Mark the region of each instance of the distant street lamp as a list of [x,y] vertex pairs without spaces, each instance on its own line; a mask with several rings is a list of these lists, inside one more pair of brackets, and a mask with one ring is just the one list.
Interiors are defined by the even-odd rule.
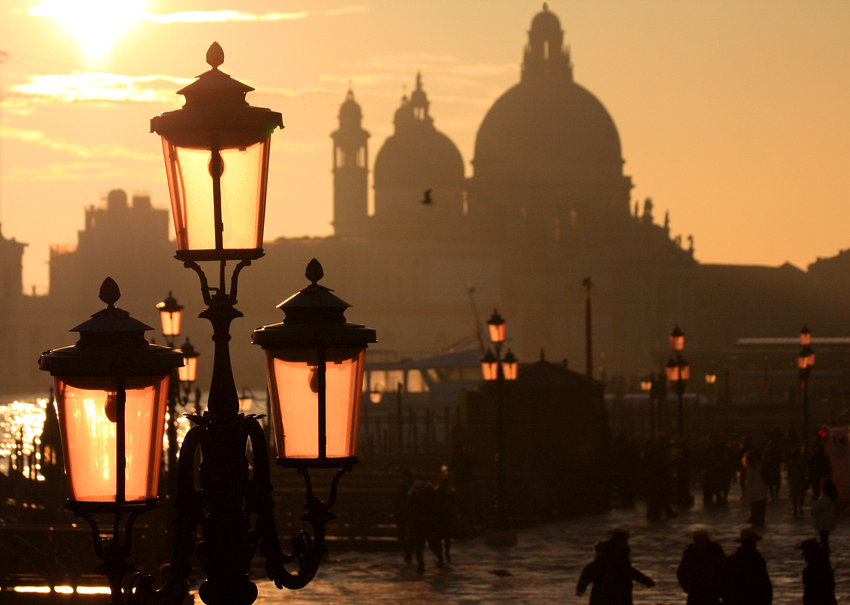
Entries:
[[684,349],[684,332],[676,325],[670,335],[670,342],[673,353],[670,358],[665,368],[668,383],[674,385],[676,389],[678,397],[678,433],[679,437],[684,437],[683,399],[686,382],[689,378],[690,369],[687,361],[683,358],[681,353]]
[[481,361],[483,377],[487,383],[496,383],[496,407],[497,449],[496,453],[497,473],[497,487],[495,501],[495,523],[493,528],[487,535],[487,542],[494,545],[509,546],[516,544],[517,535],[506,518],[504,510],[505,482],[504,414],[503,416],[505,380],[516,380],[518,372],[518,361],[509,348],[503,359],[501,355],[501,348],[506,336],[506,322],[495,309],[487,323],[491,342],[495,348],[495,354],[489,348]]
[[803,394],[803,441],[804,449],[808,454],[809,434],[809,407],[808,384],[810,375],[815,362],[815,353],[811,346],[811,333],[807,326],[804,325],[800,332],[800,339],[801,349],[797,359],[799,372],[799,376]]
[[[341,475],[355,464],[365,348],[376,341],[374,330],[345,322],[346,304],[317,283],[324,272],[315,258],[305,272],[311,284],[284,302],[285,322],[255,330],[253,341],[265,350],[279,464],[296,468],[305,479],[306,501],[301,519],[312,524],[313,538],[304,530],[291,540],[292,554],[281,551],[275,525],[266,438],[256,416],[241,414],[229,353],[230,323],[242,315],[235,307],[240,270],[261,256],[271,133],[283,124],[279,113],[248,105],[244,96],[252,89],[218,70],[225,57],[218,43],[212,45],[206,55],[212,68],[179,92],[187,98],[183,108],[153,117],[150,130],[161,135],[178,246],[176,257],[197,273],[206,309],[199,315],[212,323],[215,351],[207,411],[189,417],[194,424],[184,438],[179,457],[174,528],[174,551],[166,584],[154,594],[151,579],[136,576],[128,587],[123,578],[135,570],[127,563],[132,521],[155,504],[169,374],[182,363],[180,352],[147,344],[143,332],[150,329],[113,306],[120,294],[111,279],[105,282],[100,296],[109,307],[76,328],[82,336],[76,345],[43,353],[39,366],[55,376],[72,509],[92,524],[95,548],[105,563],[98,569],[109,577],[113,603],[183,603],[191,567],[190,556],[195,554],[207,576],[197,592],[207,605],[250,605],[257,597],[257,586],[249,579],[255,549],[265,558],[265,571],[278,588],[301,589],[313,579],[327,550],[323,536]],[[313,495],[310,468],[338,468],[326,504]],[[112,537],[103,541],[90,513],[102,511],[114,514]],[[218,283],[211,285],[199,262],[217,263]],[[129,513],[123,543],[119,540],[121,516]],[[226,262],[238,261],[227,280]],[[201,528],[202,541],[195,546],[196,529]],[[297,565],[297,573],[286,570],[288,564]]]
[[[167,462],[167,478],[166,485],[168,493],[173,493],[176,487],[177,475],[177,425],[176,410],[180,394],[180,384],[175,369],[169,383],[166,420]],[[183,306],[179,304],[170,290],[168,296],[156,306],[160,313],[161,328],[168,347],[174,348],[176,338],[181,334]]]
[[655,377],[653,373],[651,373],[648,378],[640,382],[640,389],[647,394],[648,398],[649,426],[649,437],[653,439],[656,433],[655,416],[654,401],[656,393],[655,384]]

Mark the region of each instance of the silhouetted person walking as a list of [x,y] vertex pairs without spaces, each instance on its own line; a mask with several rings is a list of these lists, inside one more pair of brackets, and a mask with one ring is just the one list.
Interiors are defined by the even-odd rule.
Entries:
[[634,580],[648,587],[654,587],[654,581],[633,567],[630,561],[628,540],[629,532],[621,527],[610,531],[612,537],[596,544],[596,558],[585,567],[580,576],[576,590],[578,596],[583,596],[589,584],[593,585],[589,601],[590,605],[633,605],[632,587]]
[[748,522],[756,526],[763,526],[765,522],[765,517],[768,489],[762,474],[762,466],[760,456],[757,451],[752,450],[744,456],[743,463],[743,467],[745,472],[744,495],[744,500],[749,504],[751,513]]
[[438,566],[442,568],[444,561],[451,564],[451,545],[458,515],[454,488],[451,486],[447,477],[441,476],[438,480],[436,485],[431,493],[431,506],[429,506],[429,512],[431,519],[429,541],[429,547],[436,557]]
[[805,496],[808,488],[807,471],[807,465],[803,455],[801,447],[794,447],[785,462],[789,493],[789,497],[792,502],[792,513],[795,517],[803,514]]
[[729,556],[725,569],[723,585],[724,595],[723,601],[724,605],[771,605],[773,596],[771,583],[764,558],[757,549],[757,541],[762,538],[754,528],[746,528],[741,530],[739,538],[735,540],[741,543],[736,552]]
[[681,587],[688,594],[687,605],[719,605],[722,594],[721,588],[726,561],[726,557],[721,546],[713,540],[710,534],[704,530],[693,531],[692,543],[688,545],[684,552],[676,573]]
[[396,500],[395,511],[397,535],[403,549],[405,562],[410,564],[415,556],[417,565],[417,572],[421,574],[424,570],[424,551],[429,528],[429,510],[431,486],[422,480],[414,480],[411,471],[405,471],[403,480],[399,487]]
[[827,556],[825,556],[817,540],[813,538],[802,541],[799,547],[807,564],[803,571],[803,605],[836,605],[834,574]]
[[831,460],[824,452],[824,447],[822,442],[818,441],[815,447],[815,451],[808,463],[808,475],[812,490],[812,499],[817,500],[821,492],[822,478],[832,477],[832,469]]
[[811,510],[815,528],[819,534],[821,548],[825,557],[829,559],[830,555],[829,536],[836,526],[836,518],[835,503],[838,498],[837,488],[831,478],[823,478],[821,484],[821,494],[818,499],[813,501]]

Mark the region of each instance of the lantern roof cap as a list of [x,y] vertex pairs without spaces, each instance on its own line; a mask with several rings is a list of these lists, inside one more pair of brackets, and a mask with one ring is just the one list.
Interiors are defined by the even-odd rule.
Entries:
[[182,356],[170,348],[149,344],[143,333],[154,328],[131,317],[128,312],[115,306],[120,296],[120,291],[115,281],[107,277],[100,287],[100,298],[108,306],[92,315],[90,319],[69,330],[80,334],[80,339],[76,344],[44,352],[39,360],[40,368],[54,375],[73,375],[108,376],[121,374],[131,376],[166,374],[175,368],[183,365]]
[[212,69],[199,75],[196,80],[176,93],[185,96],[185,103],[182,108],[160,114],[151,118],[151,131],[167,137],[176,132],[203,132],[211,130],[231,130],[253,132],[273,132],[275,128],[283,128],[282,115],[267,108],[251,106],[245,98],[246,94],[256,89],[235,79],[217,68],[224,62],[224,53],[219,44],[215,41],[207,51],[206,59]]
[[351,305],[332,293],[331,289],[317,283],[324,275],[322,265],[314,257],[308,265],[305,275],[312,283],[281,303],[277,308],[284,311],[285,317],[282,323],[262,327],[254,331],[251,341],[266,348],[293,346],[365,346],[369,343],[377,342],[374,330],[361,325],[346,322],[344,313]]

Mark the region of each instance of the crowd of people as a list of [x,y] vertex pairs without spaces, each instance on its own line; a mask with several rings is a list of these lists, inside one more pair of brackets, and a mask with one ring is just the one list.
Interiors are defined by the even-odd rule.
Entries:
[[[778,502],[784,476],[787,483],[787,491],[794,517],[806,514],[804,502],[810,489],[812,501],[819,501],[825,480],[832,477],[831,459],[824,453],[822,443],[816,442],[813,455],[807,457],[793,431],[783,434],[773,430],[762,448],[756,447],[748,436],[736,447],[711,434],[691,444],[683,439],[670,439],[661,434],[649,440],[641,447],[626,433],[619,434],[612,446],[612,482],[619,505],[630,507],[642,496],[647,506],[647,519],[676,516],[678,510],[692,506],[694,488],[701,489],[704,506],[722,507],[727,504],[731,486],[737,477],[742,497],[750,506],[750,516],[746,521],[757,527],[763,526],[768,502]],[[827,513],[823,518],[828,522],[830,517]]]
[[[773,588],[765,561],[757,546],[761,536],[754,527],[746,527],[740,531],[737,549],[727,557],[722,547],[705,529],[693,532],[692,541],[685,549],[676,572],[681,588],[687,595],[687,605],[771,605],[773,597]],[[611,530],[609,539],[598,541],[595,546],[595,557],[583,570],[577,583],[576,594],[581,597],[591,584],[590,605],[631,605],[633,583],[637,582],[651,588],[655,585],[652,579],[633,567],[630,559],[629,532],[624,527]],[[798,545],[806,564],[802,572],[804,589],[803,605],[836,605],[834,574],[827,555],[818,539],[810,538]]]
[[[741,498],[749,507],[748,527],[740,532],[738,548],[728,558],[706,530],[694,531],[693,541],[685,550],[676,574],[690,605],[758,605],[772,603],[772,587],[764,560],[757,547],[769,503],[779,503],[784,479],[793,517],[810,514],[817,538],[806,539],[799,545],[805,564],[803,605],[835,604],[833,571],[830,562],[829,536],[836,526],[836,505],[839,495],[832,477],[831,462],[820,441],[816,442],[813,453],[808,457],[793,431],[783,434],[773,431],[761,448],[755,446],[751,438],[745,438],[739,446],[733,446],[711,434],[692,445],[681,439],[668,440],[662,433],[641,448],[624,432],[613,443],[613,485],[620,504],[629,507],[641,496],[645,501],[648,520],[675,516],[692,505],[694,489],[701,490],[704,506],[725,508],[734,480],[739,482]],[[586,567],[578,582],[577,594],[583,595],[589,583],[594,586],[590,601],[591,605],[630,604],[632,580],[651,586],[650,580],[632,568],[628,559],[627,532],[616,529],[609,539],[597,544],[595,560]]]

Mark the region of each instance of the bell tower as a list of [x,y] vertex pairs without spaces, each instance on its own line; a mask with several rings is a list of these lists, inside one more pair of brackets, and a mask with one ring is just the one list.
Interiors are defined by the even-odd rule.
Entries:
[[343,103],[340,108],[339,119],[339,128],[331,134],[333,140],[334,208],[333,226],[336,236],[355,236],[364,234],[368,212],[368,141],[370,134],[362,128],[362,110],[354,98],[353,90],[349,90]]

